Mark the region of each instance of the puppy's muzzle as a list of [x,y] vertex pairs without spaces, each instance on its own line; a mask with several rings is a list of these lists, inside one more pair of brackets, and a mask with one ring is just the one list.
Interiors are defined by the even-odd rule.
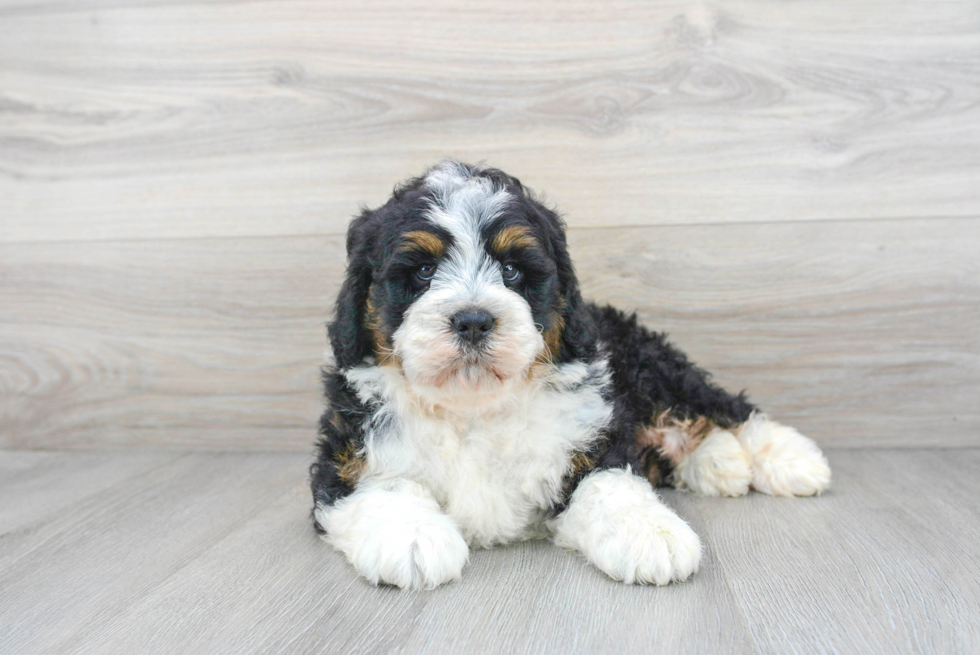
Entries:
[[481,309],[470,309],[459,312],[450,318],[450,326],[454,333],[463,341],[473,345],[479,345],[493,331],[495,324],[495,318],[488,312]]

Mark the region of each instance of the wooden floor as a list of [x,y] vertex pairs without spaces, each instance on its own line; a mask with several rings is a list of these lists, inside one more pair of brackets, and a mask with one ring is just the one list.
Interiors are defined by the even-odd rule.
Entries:
[[629,587],[608,580],[573,553],[540,541],[474,553],[461,581],[429,593],[373,587],[356,577],[350,565],[316,537],[307,518],[310,502],[305,482],[306,456],[295,453],[66,452],[0,451],[0,653],[277,653],[281,652],[528,653],[660,652],[671,653],[972,653],[980,649],[980,513],[978,507],[980,450],[841,450],[828,452],[836,474],[833,492],[816,499],[778,499],[755,494],[739,499],[707,499],[667,490],[664,495],[703,537],[706,553],[700,573],[686,583],[663,588]]

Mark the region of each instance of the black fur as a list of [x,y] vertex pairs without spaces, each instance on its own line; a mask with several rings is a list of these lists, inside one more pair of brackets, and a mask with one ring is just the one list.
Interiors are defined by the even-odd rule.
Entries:
[[614,411],[608,437],[600,446],[598,468],[622,467],[628,464],[638,471],[644,471],[655,465],[660,475],[650,477],[666,483],[672,468],[667,460],[652,453],[653,459],[643,458],[636,442],[636,431],[656,416],[668,411],[677,420],[706,418],[722,428],[730,428],[747,420],[755,408],[746,398],[744,392],[734,396],[710,382],[710,374],[695,365],[678,349],[669,343],[665,334],[653,332],[638,324],[636,314],[628,315],[612,307],[589,304],[587,309],[597,322],[599,337],[606,346],[612,371]]
[[[317,443],[317,460],[310,468],[311,484],[315,504],[327,505],[353,492],[353,485],[340,478],[338,458],[346,448],[360,449],[363,445],[363,424],[370,415],[370,409],[359,400],[342,375],[331,368],[324,368],[322,377],[329,409],[321,416],[319,428],[320,437]],[[321,531],[319,524],[314,521],[316,528]]]
[[[384,278],[385,269],[392,264],[392,253],[397,244],[397,238],[405,232],[422,227],[436,232],[423,217],[428,198],[421,190],[421,177],[397,189],[390,200],[377,210],[365,210],[351,221],[348,232],[347,243],[348,265],[345,280],[338,296],[335,319],[329,326],[329,337],[338,369],[343,370],[360,364],[373,353],[371,336],[365,328],[365,310],[372,283]],[[404,311],[411,303],[411,297],[398,298],[396,292],[379,305],[391,309],[386,319],[390,322],[389,328],[394,331]],[[380,295],[389,295],[390,290],[379,285],[375,292]]]

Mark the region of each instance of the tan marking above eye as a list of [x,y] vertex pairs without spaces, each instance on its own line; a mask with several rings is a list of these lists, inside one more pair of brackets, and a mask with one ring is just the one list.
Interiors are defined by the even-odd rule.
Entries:
[[402,238],[402,242],[399,247],[399,251],[416,251],[426,253],[435,258],[441,258],[445,251],[445,244],[439,236],[431,232],[425,231],[412,231],[404,234]]
[[540,243],[532,233],[529,227],[522,225],[513,225],[504,228],[495,236],[491,244],[494,251],[499,252],[504,252],[518,248],[527,248],[536,246]]

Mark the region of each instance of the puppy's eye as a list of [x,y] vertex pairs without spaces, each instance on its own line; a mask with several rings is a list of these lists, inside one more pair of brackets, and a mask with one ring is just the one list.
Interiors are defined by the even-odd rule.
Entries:
[[515,282],[519,280],[522,275],[521,271],[513,264],[507,264],[503,266],[503,279],[507,282]]
[[425,264],[416,269],[416,277],[423,281],[430,281],[434,277],[436,269],[435,265],[431,264]]

